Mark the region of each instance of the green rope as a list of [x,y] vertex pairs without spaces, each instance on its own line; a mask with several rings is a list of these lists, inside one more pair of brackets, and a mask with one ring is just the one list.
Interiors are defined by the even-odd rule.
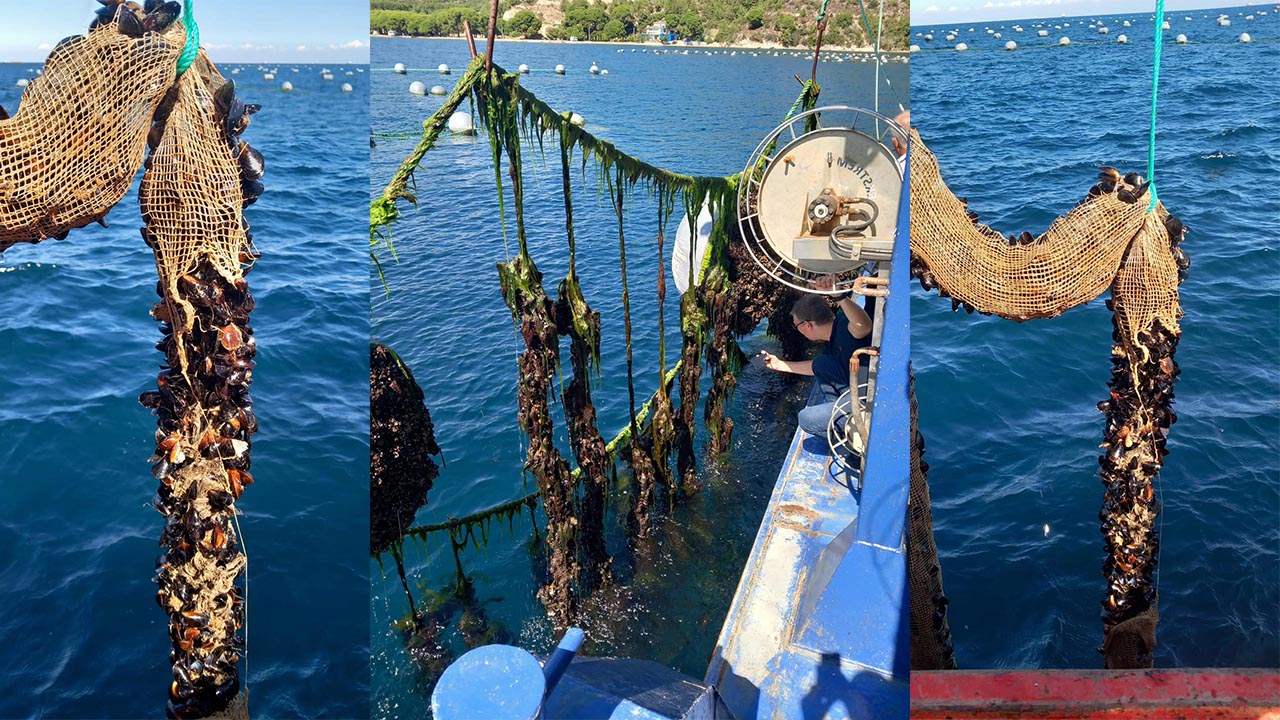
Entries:
[[183,20],[186,33],[186,43],[182,53],[179,57],[177,67],[177,75],[182,75],[193,63],[198,55],[200,39],[199,28],[194,18],[192,8],[193,0],[185,0],[185,7],[183,13]]
[[825,20],[828,2],[830,0],[823,0],[818,13],[816,17],[816,21],[820,24]]
[[1149,185],[1150,201],[1148,212],[1154,211],[1158,201],[1156,187],[1154,180],[1158,83],[1163,41],[1164,0],[1157,0],[1155,13],[1154,28],[1155,35],[1149,136],[1147,178]]

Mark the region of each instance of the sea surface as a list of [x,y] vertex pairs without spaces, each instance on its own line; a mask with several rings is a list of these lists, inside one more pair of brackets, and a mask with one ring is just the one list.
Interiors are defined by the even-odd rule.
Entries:
[[[1170,12],[1160,75],[1155,180],[1161,201],[1191,229],[1183,247],[1192,259],[1189,279],[1180,286],[1183,336],[1177,351],[1176,423],[1158,487],[1162,497],[1157,667],[1280,666],[1280,235],[1280,81],[1280,19],[1270,6]],[[1104,419],[1093,405],[1108,393],[1110,318],[1101,298],[1055,319],[1018,324],[1000,318],[951,313],[949,302],[915,286],[912,303],[912,350],[932,494],[934,519],[957,661],[964,668],[1099,668],[1100,664],[1103,541],[1097,526],[1103,491],[1096,470]],[[1003,233],[1040,232],[1083,196],[1103,165],[1146,174],[1154,22],[1150,14],[1096,16],[1110,36],[1087,29],[1091,17],[1020,21],[1022,34],[1006,22],[912,28],[912,43],[937,47],[950,30],[974,50],[927,52],[912,55],[913,122],[939,159],[944,179],[986,223]],[[1000,49],[1010,37],[1028,45],[1042,26],[1051,32],[1041,45],[1070,35],[1072,46],[1008,52]],[[1254,44],[1234,42],[1241,31],[1251,33]],[[1231,27],[1218,27],[1218,13],[1229,13]],[[1192,40],[1184,47],[1171,42],[1181,32]],[[1114,39],[1127,32],[1128,46]]]
[[[149,471],[156,421],[136,397],[153,386],[162,355],[152,347],[161,335],[148,310],[157,299],[153,255],[140,239],[136,186],[109,215],[110,229],[93,226],[75,231],[64,241],[14,246],[0,260],[0,639],[0,717],[160,717],[171,680],[167,618],[155,604],[152,577],[163,518],[148,504],[157,486]],[[257,66],[223,65],[223,73],[243,67],[236,79],[240,98],[264,105],[244,137],[266,157],[266,193],[246,213],[262,256],[248,280],[258,303],[251,319],[260,350],[252,388],[260,429],[252,448],[255,482],[239,503],[248,564],[248,651],[240,664],[255,717],[362,717],[368,713],[368,568],[365,549],[368,524],[368,300],[364,235],[367,172],[368,74],[363,66],[329,66],[336,79],[322,82],[318,65],[280,66],[276,83],[266,82]],[[31,78],[38,65],[2,64],[0,68],[0,103],[12,112],[19,106],[18,78]],[[278,90],[284,79],[296,86],[290,95]]]
[[[418,208],[407,206],[393,231],[399,262],[383,257],[389,296],[375,272],[370,279],[374,338],[398,350],[423,388],[446,463],[417,522],[429,524],[483,509],[530,492],[534,480],[521,476],[526,446],[516,422],[516,358],[522,347],[501,297],[494,265],[516,249],[513,231],[504,245],[488,140],[445,135],[417,174]],[[589,602],[584,623],[590,654],[647,658],[702,679],[808,390],[805,383],[787,383],[777,373],[746,368],[728,412],[737,424],[732,451],[720,461],[699,460],[703,490],[665,520],[649,540],[628,551],[623,525],[611,514],[607,532],[622,590]],[[558,110],[581,113],[589,131],[648,163],[681,172],[724,176],[739,172],[760,140],[780,122],[801,88],[792,75],[809,76],[809,55],[656,54],[626,47],[498,43],[494,62],[510,70],[527,63],[532,71],[521,82]],[[579,273],[586,298],[603,315],[602,372],[592,386],[602,434],[608,440],[627,420],[627,392],[616,215],[591,170],[573,172]],[[536,598],[538,551],[527,514],[512,523],[494,522],[485,549],[461,554],[494,639],[546,653],[556,640]],[[469,61],[464,41],[373,39],[372,127],[376,133],[413,132],[444,100],[408,94],[411,81],[450,88]],[[394,623],[408,616],[408,605],[390,558],[370,564],[373,716],[420,716],[426,711],[431,677],[412,666]],[[639,192],[629,203],[626,231],[637,403],[647,399],[659,382],[656,203]],[[524,150],[530,248],[550,293],[568,269],[560,175],[554,140],[548,140],[545,159],[537,150]],[[819,64],[820,104],[874,104],[874,63],[832,61]],[[406,544],[412,589],[418,601],[445,590],[455,575],[447,537],[433,537],[426,545]],[[372,194],[378,195],[415,141],[380,138],[372,156]],[[881,108],[891,117],[907,99],[907,64],[884,65],[893,88],[881,81]],[[679,357],[678,292],[669,281],[665,310],[668,368]],[[771,346],[759,333],[743,342],[748,353]],[[444,638],[455,654],[467,649],[454,629]],[[556,402],[551,413],[564,447],[562,407]],[[666,231],[669,254],[679,213]],[[394,63],[406,64],[407,76],[390,72]],[[455,74],[443,78],[436,70],[444,62]],[[587,73],[594,61],[608,76]],[[566,65],[566,76],[552,73],[556,64]]]

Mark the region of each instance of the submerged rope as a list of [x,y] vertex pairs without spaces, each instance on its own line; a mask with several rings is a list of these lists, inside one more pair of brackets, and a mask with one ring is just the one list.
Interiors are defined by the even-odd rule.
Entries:
[[1154,23],[1155,40],[1154,45],[1151,104],[1149,131],[1147,179],[1149,185],[1150,201],[1148,212],[1154,212],[1158,201],[1156,187],[1154,180],[1158,84],[1163,41],[1164,0],[1157,0]]
[[186,31],[186,43],[177,63],[177,74],[181,75],[194,63],[199,51],[200,35],[198,26],[193,15],[193,0],[185,0],[185,6],[183,14],[184,27]]

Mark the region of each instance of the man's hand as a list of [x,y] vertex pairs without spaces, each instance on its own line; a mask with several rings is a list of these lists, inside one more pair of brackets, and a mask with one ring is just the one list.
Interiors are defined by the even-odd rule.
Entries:
[[836,275],[824,275],[816,278],[812,281],[812,287],[817,290],[822,291],[831,291],[835,289]]
[[772,370],[782,372],[790,371],[790,368],[785,361],[765,351],[761,351],[760,355],[764,360],[765,367]]

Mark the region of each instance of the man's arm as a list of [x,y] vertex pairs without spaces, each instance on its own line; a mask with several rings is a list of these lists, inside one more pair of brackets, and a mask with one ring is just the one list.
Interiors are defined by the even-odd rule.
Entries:
[[787,361],[777,357],[767,352],[762,352],[766,368],[781,372],[788,372],[801,375],[809,376],[813,376],[812,361],[808,360],[800,361]]
[[872,322],[865,310],[850,298],[846,296],[838,302],[848,321],[848,330],[853,337],[859,339],[866,337],[872,330]]

